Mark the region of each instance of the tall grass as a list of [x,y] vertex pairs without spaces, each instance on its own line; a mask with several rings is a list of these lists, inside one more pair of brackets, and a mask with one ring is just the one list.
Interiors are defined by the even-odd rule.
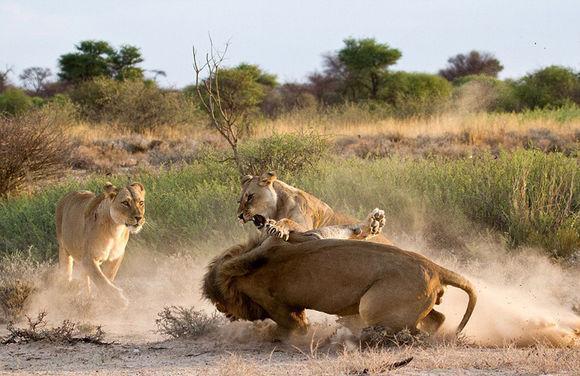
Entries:
[[[511,154],[459,160],[427,159],[382,159],[373,161],[358,159],[334,159],[321,162],[311,171],[288,175],[288,182],[313,193],[335,207],[360,217],[376,206],[385,209],[389,220],[387,231],[420,231],[426,222],[439,221],[443,227],[455,227],[459,231],[472,231],[474,227],[486,231],[493,230],[503,235],[510,246],[530,245],[540,247],[553,256],[566,257],[580,249],[580,168],[576,160],[558,153],[547,154],[524,150]],[[236,210],[239,191],[239,183],[235,168],[228,164],[209,161],[199,161],[186,167],[160,172],[145,172],[133,179],[139,180],[147,187],[146,216],[149,226],[131,240],[130,248],[146,248],[166,252],[189,250],[196,253],[207,252],[208,244],[222,248],[242,237],[245,230],[236,225]],[[79,182],[72,182],[49,188],[34,196],[14,198],[0,203],[0,253],[32,246],[33,253],[41,260],[56,257],[53,213],[57,201],[66,191],[81,188]],[[102,178],[94,178],[83,184],[83,189],[97,190],[106,181]],[[122,178],[113,179],[118,186],[125,183]]]
[[320,133],[331,135],[374,135],[378,133],[398,133],[405,137],[434,136],[450,133],[454,134],[467,131],[483,136],[502,136],[507,132],[525,132],[531,129],[547,128],[556,133],[573,133],[580,128],[580,107],[574,105],[553,109],[530,110],[520,113],[494,113],[476,112],[470,113],[448,112],[438,114],[431,116],[398,118],[378,110],[373,111],[364,106],[349,104],[342,106],[320,110],[314,109],[297,111],[284,114],[275,119],[266,120],[257,125],[255,133],[258,137],[274,133],[292,133],[298,130],[314,130]]

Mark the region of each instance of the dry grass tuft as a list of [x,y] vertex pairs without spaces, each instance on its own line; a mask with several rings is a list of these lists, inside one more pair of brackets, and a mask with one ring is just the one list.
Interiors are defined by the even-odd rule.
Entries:
[[13,343],[19,344],[31,342],[45,341],[53,343],[66,343],[70,344],[79,343],[90,343],[102,345],[107,343],[103,341],[104,333],[101,326],[96,326],[76,323],[69,320],[64,320],[61,325],[53,327],[47,327],[46,316],[46,312],[40,312],[35,320],[27,316],[27,327],[22,328],[14,325],[11,321],[7,327],[9,334],[6,338],[1,339],[2,345]]
[[224,321],[223,317],[216,313],[209,315],[201,311],[194,310],[194,307],[171,306],[164,308],[162,312],[158,313],[158,318],[156,319],[157,331],[162,334],[175,338],[196,338],[207,334],[218,328]]
[[41,112],[34,112],[22,116],[7,118],[0,118],[0,197],[4,197],[18,192],[36,183],[53,177],[61,173],[67,162],[71,148],[66,136],[61,131],[53,118]]
[[29,281],[13,280],[14,281],[7,281],[0,286],[0,307],[2,310],[4,316],[10,320],[16,320],[22,317],[29,303],[31,295],[37,290]]
[[363,329],[361,336],[361,343],[366,347],[390,347],[419,346],[423,346],[428,345],[429,335],[425,333],[412,334],[407,328],[395,334],[389,334],[382,326],[376,326],[374,327],[370,327]]
[[36,261],[34,261],[30,252],[26,255],[16,251],[15,253],[0,257],[0,321],[16,321],[22,318],[29,306],[33,295],[37,292],[39,286],[49,270],[49,264]]

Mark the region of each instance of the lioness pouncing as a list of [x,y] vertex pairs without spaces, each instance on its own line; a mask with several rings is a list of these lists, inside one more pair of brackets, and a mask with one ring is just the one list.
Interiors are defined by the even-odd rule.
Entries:
[[[359,327],[380,325],[393,334],[405,328],[415,332],[420,329],[435,333],[446,317],[432,307],[441,302],[444,286],[449,285],[462,289],[468,294],[469,300],[466,311],[458,327],[457,333],[465,327],[474,309],[476,302],[476,293],[470,282],[460,275],[434,263],[421,255],[384,244],[338,239],[323,239],[325,231],[313,230],[303,233],[290,231],[288,243],[274,237],[256,239],[245,245],[234,246],[212,261],[204,278],[204,296],[213,302],[219,310],[234,318],[249,320],[273,319],[279,326],[287,330],[305,329],[308,324],[304,310],[311,309],[347,318],[347,322],[360,322]],[[348,231],[336,232],[332,235],[348,236]]]
[[120,189],[107,182],[102,193],[98,195],[88,191],[71,192],[59,201],[56,211],[56,233],[59,246],[59,264],[66,273],[68,280],[72,280],[73,263],[80,263],[87,278],[87,285],[89,289],[91,280],[101,289],[119,299],[125,304],[128,303],[121,290],[112,283],[115,278],[123,258],[130,233],[139,233],[144,223],[144,217],[145,207],[144,203],[145,191],[143,185],[139,183],[134,183]]
[[[308,193],[278,180],[274,172],[268,172],[258,176],[247,175],[242,178],[242,190],[238,210],[238,219],[244,223],[251,221],[259,228],[263,227],[268,219],[275,220],[283,236],[287,236],[290,230],[303,232],[331,225],[340,225],[355,224],[357,221],[351,217],[334,211],[329,205]],[[373,239],[386,245],[391,243],[386,237],[380,235]]]

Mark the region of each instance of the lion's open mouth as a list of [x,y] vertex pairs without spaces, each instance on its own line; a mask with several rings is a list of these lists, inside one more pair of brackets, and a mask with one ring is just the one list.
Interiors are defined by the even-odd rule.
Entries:
[[252,220],[255,226],[259,229],[263,228],[264,227],[266,223],[266,219],[264,216],[260,215],[254,215],[252,218]]

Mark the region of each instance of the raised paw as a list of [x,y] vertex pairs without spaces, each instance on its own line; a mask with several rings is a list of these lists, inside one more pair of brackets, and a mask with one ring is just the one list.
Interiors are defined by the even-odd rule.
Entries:
[[289,231],[287,227],[276,222],[275,220],[269,219],[266,223],[264,227],[264,230],[268,235],[282,239],[286,241],[289,239]]
[[369,228],[370,235],[375,235],[379,234],[382,230],[385,224],[385,211],[376,208],[367,216],[367,224]]
[[382,230],[385,224],[385,216],[384,211],[376,208],[368,215],[366,220],[358,225],[357,226],[354,231],[356,239],[367,239],[374,236],[378,235]]

